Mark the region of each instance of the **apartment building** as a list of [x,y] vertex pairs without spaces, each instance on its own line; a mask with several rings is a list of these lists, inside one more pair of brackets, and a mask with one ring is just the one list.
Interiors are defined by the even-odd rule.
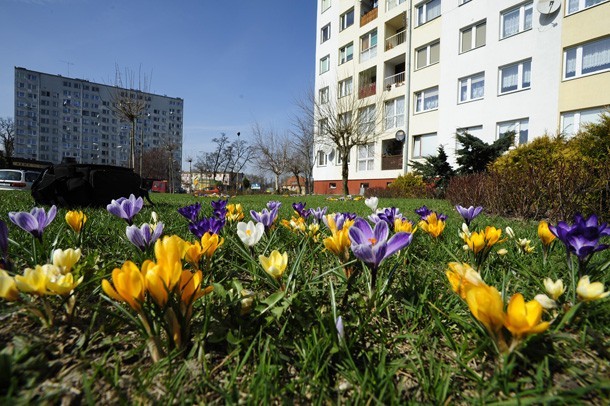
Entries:
[[[436,154],[439,146],[443,145],[451,161],[455,164],[456,133],[467,132],[489,143],[508,131],[515,133],[515,146],[547,133],[573,134],[585,123],[598,118],[599,113],[610,101],[610,83],[610,1],[581,0],[553,1],[469,0],[377,1],[319,0],[317,21],[316,80],[317,103],[338,103],[349,93],[359,100],[357,112],[370,130],[369,145],[352,148],[350,156],[349,187],[353,194],[369,187],[385,187],[400,174],[409,170],[409,162]],[[318,117],[314,189],[316,193],[341,193],[341,163],[336,152],[324,140],[324,117]]]
[[145,106],[136,123],[136,157],[142,147],[144,151],[155,148],[170,148],[176,162],[180,163],[182,158],[183,122],[183,99],[137,91],[91,82],[86,80],[55,75],[30,70],[15,66],[15,156],[57,163],[66,157],[75,158],[77,162],[129,166],[131,123],[121,119],[117,106],[118,101],[127,102],[131,99]]

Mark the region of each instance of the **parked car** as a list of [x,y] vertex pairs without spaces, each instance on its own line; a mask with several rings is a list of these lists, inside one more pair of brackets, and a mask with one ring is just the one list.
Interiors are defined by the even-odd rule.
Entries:
[[14,169],[0,169],[0,190],[31,190],[32,183],[38,178],[40,172],[22,170]]

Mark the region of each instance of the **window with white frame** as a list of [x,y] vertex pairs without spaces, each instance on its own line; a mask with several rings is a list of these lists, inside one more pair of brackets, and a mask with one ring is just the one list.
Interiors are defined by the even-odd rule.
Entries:
[[460,54],[471,50],[477,48],[484,46],[486,43],[486,20],[478,23],[462,29],[460,32]]
[[325,87],[320,89],[319,92],[319,102],[320,104],[324,104],[328,103],[329,99],[329,87],[327,86]]
[[[335,154],[336,156],[336,161],[335,159],[336,165],[341,165],[343,161],[339,150],[337,147]],[[348,150],[347,158],[347,162],[350,163],[350,153]]]
[[601,119],[600,115],[604,112],[604,108],[600,107],[597,108],[561,113],[561,133],[569,137],[570,137],[584,129],[587,124],[594,123],[598,123]]
[[400,97],[385,102],[384,117],[384,129],[386,130],[394,128],[400,128],[404,127],[405,121],[405,101],[404,97]]
[[511,9],[501,12],[501,33],[500,38],[503,39],[527,30],[532,29],[533,11],[533,2],[528,2]]
[[325,166],[327,165],[328,157],[325,151],[321,150],[320,149],[317,153],[317,165],[320,166]]
[[436,109],[438,108],[438,87],[435,87],[427,89],[415,93],[415,112],[423,112]]
[[328,55],[320,59],[320,74],[327,72],[330,68],[330,55]]
[[484,95],[484,72],[479,73],[459,80],[459,103],[466,102],[476,100],[483,99]]
[[359,109],[358,114],[358,118],[359,130],[360,134],[364,135],[369,134],[374,134],[375,130],[375,121],[376,110],[374,104]]
[[349,129],[353,128],[352,125],[352,112],[350,111],[348,112],[342,113],[338,115],[338,126],[342,128],[343,129]]
[[601,39],[589,42],[575,47],[567,48],[564,53],[565,64],[564,65],[564,79],[578,77],[604,71],[610,70],[610,37],[606,37]]
[[318,122],[318,131],[319,135],[323,136],[327,134],[328,132],[328,119],[324,118],[325,119],[320,119]]
[[358,150],[357,169],[359,171],[368,171],[374,169],[374,159],[375,143],[369,143],[369,144],[358,146]]
[[340,15],[340,31],[344,30],[345,29],[354,24],[354,8],[351,8],[351,9],[344,13]]
[[339,82],[338,87],[338,97],[341,98],[352,94],[353,88],[353,79],[354,78],[350,77],[346,79]]
[[440,41],[436,41],[434,42],[419,48],[415,50],[416,56],[416,69],[420,69],[425,67],[439,62],[440,54]]
[[353,59],[353,42],[350,42],[350,43],[339,49],[339,65],[343,64],[344,63]]
[[327,10],[331,5],[331,0],[321,0],[321,12],[323,12]]
[[320,42],[323,43],[328,40],[330,39],[331,31],[331,27],[330,22],[323,27],[321,29],[321,34],[320,32],[321,40]]
[[360,61],[363,62],[372,58],[376,56],[377,52],[377,29],[374,29],[360,38]]
[[430,0],[421,3],[415,6],[416,10],[416,26],[419,26],[441,15],[441,0]]
[[609,0],[567,0],[567,8],[566,15],[574,13],[607,1]]
[[507,133],[514,133],[515,138],[514,141],[517,146],[528,142],[528,135],[529,119],[525,118],[521,119],[503,122],[497,124],[497,138]]
[[413,137],[413,145],[412,158],[422,158],[428,156],[436,156],[438,147],[437,140],[437,133],[430,133],[432,134],[417,135]]
[[503,94],[530,88],[531,84],[531,59],[502,67],[499,70],[499,94]]

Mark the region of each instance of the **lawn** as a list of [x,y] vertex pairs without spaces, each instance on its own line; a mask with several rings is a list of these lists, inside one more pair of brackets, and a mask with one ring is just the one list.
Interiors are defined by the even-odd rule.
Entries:
[[[610,250],[594,253],[585,268],[568,267],[565,244],[556,239],[545,262],[537,223],[482,214],[473,221],[470,232],[494,225],[503,232],[478,269],[485,287],[496,287],[502,296],[503,307],[493,315],[480,296],[478,318],[469,309],[471,302],[454,292],[446,274],[452,261],[477,267],[461,236],[463,218],[444,200],[379,199],[379,208],[395,207],[417,225],[420,219],[414,210],[424,205],[448,216],[443,233],[435,239],[419,225],[408,246],[384,259],[376,272],[350,252],[343,260],[324,247],[323,240],[332,234],[326,225],[312,226],[311,215],[301,231],[291,203],[304,202],[307,208],[328,207],[327,213],[348,212],[367,218],[373,211],[361,200],[329,200],[320,196],[241,196],[229,198],[229,204],[241,203],[246,221],[251,221],[250,210],[261,211],[271,199],[281,202],[278,219],[256,244],[248,248],[237,234],[237,221],[227,223],[219,233],[221,245],[193,265],[186,258],[179,263],[191,275],[202,275],[201,289],[211,287],[189,307],[176,289],[151,288],[142,294],[145,302],[116,301],[102,289],[102,280],[119,290],[113,271],[132,261],[137,269],[161,266],[171,248],[140,251],[126,236],[127,222],[101,209],[83,209],[88,218],[80,235],[65,222],[66,209],[59,210],[39,241],[9,221],[8,212],[29,211],[36,205],[27,193],[0,191],[0,219],[9,226],[8,256],[13,266],[8,276],[21,275],[25,269],[51,262],[53,249],[81,248],[82,256],[73,268],[74,279],[84,278],[71,293],[39,295],[21,292],[17,301],[0,300],[0,404],[51,403],[55,404],[228,403],[470,404],[477,403],[525,404],[610,403],[610,297],[586,301],[575,289],[582,274],[610,289]],[[163,236],[176,235],[191,243],[200,240],[189,231],[189,222],[177,209],[200,201],[201,215],[212,216],[212,198],[153,194],[154,207],[146,203],[134,219],[134,224],[150,223],[153,210],[164,225]],[[555,308],[542,311],[541,320],[533,320],[537,304],[527,307],[530,316],[519,332],[514,330],[519,321],[493,320],[509,311],[508,302],[518,292],[529,302],[538,294],[548,294],[543,279],[562,280],[566,291],[557,299]],[[287,266],[265,270],[258,256],[268,257],[274,250],[287,255]],[[280,224],[294,216],[292,228]],[[506,234],[507,225],[514,231],[514,238]],[[548,321],[548,328],[536,327]]]

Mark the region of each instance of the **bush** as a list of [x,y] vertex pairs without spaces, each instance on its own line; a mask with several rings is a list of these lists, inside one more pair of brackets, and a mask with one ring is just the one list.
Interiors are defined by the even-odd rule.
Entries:
[[398,177],[395,181],[391,183],[388,189],[393,193],[395,193],[394,197],[413,198],[420,198],[433,197],[434,195],[433,187],[431,188],[426,185],[421,176],[415,175],[411,173],[406,173],[408,174],[398,176]]

